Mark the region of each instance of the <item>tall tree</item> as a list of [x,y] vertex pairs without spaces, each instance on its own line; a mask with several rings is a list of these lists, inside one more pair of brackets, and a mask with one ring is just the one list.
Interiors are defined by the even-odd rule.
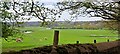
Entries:
[[[33,17],[40,19],[42,22],[42,26],[44,26],[44,25],[49,23],[45,21],[47,21],[47,20],[51,21],[55,21],[57,19],[54,17],[58,16],[56,17],[60,17],[56,14],[59,13],[56,9],[50,9],[46,7],[45,7],[44,3],[35,2],[32,0],[32,2],[27,2],[29,1],[23,2],[14,2],[16,1],[10,2],[0,2],[0,17],[3,23],[2,24],[2,36],[6,41],[9,36],[14,36],[15,33],[19,33],[17,29],[15,29],[16,27],[14,26],[21,24],[25,22],[25,20],[30,20],[32,16]],[[27,19],[26,17],[27,15]]]
[[2,37],[3,38],[6,40],[9,40],[7,38],[10,36],[12,36],[16,37],[14,35],[19,33],[19,30],[15,28],[14,29],[14,25],[18,22],[14,23],[12,21],[14,20],[15,21],[17,17],[18,19],[19,15],[14,14],[8,11],[10,8],[9,6],[8,8],[7,2],[0,2],[0,8],[1,6],[0,11],[0,17],[2,21],[1,23],[1,27]]

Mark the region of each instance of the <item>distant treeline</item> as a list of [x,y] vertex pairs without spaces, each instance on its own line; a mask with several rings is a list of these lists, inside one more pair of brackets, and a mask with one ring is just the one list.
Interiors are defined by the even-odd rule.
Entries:
[[82,21],[84,22],[79,21],[77,22],[73,22],[69,23],[65,22],[59,22],[54,24],[52,28],[53,29],[90,29],[94,30],[99,29],[105,29],[116,30],[118,26],[117,25],[116,21]]
[[[62,21],[59,21],[55,22],[47,22],[46,26],[43,27],[46,27],[54,29],[113,29],[111,30],[115,29],[113,30],[117,29],[118,26],[117,25],[116,21],[82,21],[72,22]],[[33,27],[35,26],[36,27],[41,26],[41,22],[25,22],[23,23],[15,26],[22,27],[31,27],[29,26]]]
[[93,30],[102,29],[106,29],[104,28],[76,28],[72,27],[74,28],[69,28],[61,27],[57,27],[55,28],[51,28],[54,29],[84,29]]

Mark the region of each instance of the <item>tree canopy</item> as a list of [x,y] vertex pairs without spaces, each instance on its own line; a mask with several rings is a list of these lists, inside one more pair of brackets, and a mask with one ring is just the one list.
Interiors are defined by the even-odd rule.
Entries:
[[71,14],[72,12],[72,16],[74,14],[77,16],[79,16],[81,12],[81,10],[80,12],[81,8],[83,8],[82,13],[88,15],[86,16],[95,17],[100,17],[104,19],[117,21],[117,26],[118,24],[117,29],[118,27],[117,31],[118,30],[119,37],[120,35],[120,1],[116,2],[61,2],[57,4],[61,4],[58,6],[63,6],[59,9],[62,11],[67,10],[73,11],[69,13]]
[[44,6],[44,3],[41,3],[41,4],[38,2],[33,2],[35,1],[30,2],[26,1],[28,2],[22,2],[18,3],[20,2],[16,2],[12,1],[14,2],[0,2],[0,17],[2,21],[2,36],[6,41],[9,36],[14,36],[14,34],[20,33],[18,29],[16,29],[16,25],[17,25],[21,24],[25,22],[25,20],[30,20],[32,17],[40,19],[42,21],[42,25],[40,26],[43,26],[50,23],[47,23],[49,22],[45,20],[48,20],[51,22],[54,22],[56,19],[56,17],[60,17],[60,16],[56,14],[61,12],[57,12],[59,11],[55,9],[51,9]]

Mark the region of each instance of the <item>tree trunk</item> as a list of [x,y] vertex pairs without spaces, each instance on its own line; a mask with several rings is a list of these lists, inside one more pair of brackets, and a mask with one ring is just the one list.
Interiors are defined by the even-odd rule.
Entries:
[[41,22],[41,27],[44,27],[45,25],[45,19],[41,20],[44,22]]

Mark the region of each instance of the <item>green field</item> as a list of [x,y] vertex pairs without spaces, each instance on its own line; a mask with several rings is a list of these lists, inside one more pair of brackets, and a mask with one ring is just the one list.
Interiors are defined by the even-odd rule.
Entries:
[[[75,41],[80,41],[80,43],[93,43],[93,40],[96,39],[98,43],[99,42],[106,42],[108,38],[110,41],[113,41],[117,39],[117,37],[89,37],[94,35],[95,36],[117,36],[117,34],[112,31],[108,30],[90,30],[74,29],[49,29],[38,27],[27,27],[25,28],[19,28],[22,30],[32,30],[33,32],[29,34],[24,34],[23,37],[23,39],[24,37],[23,42],[16,42],[14,41],[8,42],[3,39],[2,40],[2,50],[5,51],[20,50],[25,49],[29,49],[31,48],[45,46],[52,45],[54,33],[54,30],[59,30],[60,33],[59,38],[59,45],[64,44],[73,44],[77,42]],[[46,38],[47,38],[47,40],[43,39]]]

